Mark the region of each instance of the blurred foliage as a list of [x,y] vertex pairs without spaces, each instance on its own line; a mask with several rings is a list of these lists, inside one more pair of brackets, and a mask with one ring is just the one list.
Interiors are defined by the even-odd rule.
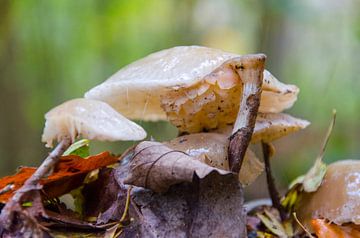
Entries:
[[[267,68],[282,81],[298,85],[301,89],[299,100],[291,110],[292,114],[309,120],[313,123],[307,130],[280,140],[276,144],[278,153],[274,162],[275,172],[283,186],[298,175],[305,172],[316,157],[331,116],[332,107],[338,110],[338,120],[325,157],[325,163],[346,158],[359,159],[360,105],[359,55],[360,47],[360,2],[353,0],[322,0],[318,1],[274,0],[239,1],[233,0],[111,0],[104,1],[86,0],[31,0],[21,1],[1,0],[0,17],[0,123],[0,175],[10,174],[20,165],[38,165],[47,152],[40,140],[44,122],[43,115],[51,108],[66,100],[82,96],[87,90],[101,82],[125,65],[152,52],[178,45],[196,44],[219,48],[241,54],[259,52],[267,54]],[[176,130],[166,122],[150,123],[140,122],[154,139],[163,140],[176,136]],[[118,153],[133,143],[91,143],[93,152],[108,150]]]

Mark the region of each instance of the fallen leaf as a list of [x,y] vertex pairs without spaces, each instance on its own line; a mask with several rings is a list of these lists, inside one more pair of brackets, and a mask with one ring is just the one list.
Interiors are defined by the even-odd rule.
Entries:
[[313,166],[306,174],[302,183],[303,185],[303,190],[306,192],[314,192],[319,188],[326,173],[327,167],[327,165],[321,160],[316,160],[314,165]]
[[128,227],[124,227],[123,237],[159,237],[159,238],[172,237],[246,237],[246,216],[243,207],[243,194],[242,187],[237,178],[233,174],[221,175],[214,171],[203,179],[195,178],[192,183],[184,183],[171,186],[167,192],[162,194],[157,193],[141,188],[133,189],[132,196],[132,203],[129,211],[134,220]]
[[173,150],[159,142],[143,141],[136,146],[134,151],[135,153],[130,162],[130,170],[128,176],[125,180],[126,184],[134,185],[140,187],[148,188],[156,192],[165,192],[171,185],[183,182],[191,182],[195,174],[201,179],[203,178],[213,171],[215,171],[222,175],[232,173],[230,172],[212,167],[193,158],[182,151],[177,150]]
[[326,221],[322,219],[314,219],[311,221],[311,225],[314,231],[318,238],[351,238],[360,237],[360,230],[358,226],[350,225],[342,225],[340,226]]
[[[99,171],[98,179],[88,184],[84,185],[82,192],[84,199],[84,215],[87,217],[103,217],[105,212],[113,205],[118,202],[118,197],[120,192],[120,188],[115,178],[115,169],[104,168]],[[115,220],[119,220],[125,206],[125,198],[119,199],[119,203],[115,210],[114,209],[114,214],[112,214],[106,219],[103,218],[101,223],[97,218],[97,224],[103,224],[107,223],[111,219]],[[123,192],[126,193],[126,191]]]
[[[57,197],[66,193],[81,185],[88,172],[117,162],[118,158],[113,156],[108,152],[104,152],[97,155],[91,156],[84,159],[79,156],[75,155],[62,156],[59,162],[55,168],[53,174],[48,177],[41,180],[41,185],[44,185],[43,191],[45,192],[46,198],[52,198]],[[15,175],[7,176],[0,179],[0,189],[2,189],[9,185],[12,185],[12,189],[4,193],[0,194],[0,202],[5,203],[10,199],[16,190],[20,188],[29,177],[35,172],[36,168],[30,167],[21,167]]]
[[84,158],[84,157],[88,157],[90,154],[89,149],[89,145],[90,141],[87,139],[82,139],[72,144],[63,154],[64,156],[69,155],[77,155]]
[[276,235],[281,238],[286,238],[290,236],[290,234],[287,234],[287,230],[283,224],[282,225],[280,217],[275,216],[272,212],[266,209],[262,212],[264,213],[258,213],[256,214],[257,216],[266,227],[270,231],[275,235]]
[[[182,151],[194,158],[213,167],[224,170],[229,170],[228,150],[229,144],[229,140],[227,135],[218,133],[207,133],[198,133],[181,136],[169,141],[162,143],[172,149]],[[244,160],[239,175],[240,182],[244,185],[250,185],[264,170],[264,164],[258,159],[253,151],[248,148],[245,154]]]
[[323,179],[325,175],[327,166],[326,165],[322,160],[325,152],[326,147],[335,124],[336,118],[336,112],[337,111],[333,110],[333,116],[325,137],[319,154],[313,166],[304,177],[304,179],[302,183],[303,184],[303,188],[305,192],[315,192],[320,186]]

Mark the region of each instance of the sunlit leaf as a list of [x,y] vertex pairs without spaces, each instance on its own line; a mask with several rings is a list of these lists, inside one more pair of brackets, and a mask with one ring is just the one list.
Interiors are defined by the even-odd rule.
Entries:
[[288,236],[284,227],[283,226],[274,215],[270,212],[266,210],[265,209],[265,213],[263,214],[258,213],[257,215],[258,217],[262,222],[273,234],[278,236],[279,237],[284,238],[288,237]]
[[313,192],[317,190],[321,184],[326,172],[326,164],[322,161],[326,147],[333,129],[336,119],[336,110],[333,110],[333,115],[331,123],[329,127],[322,146],[319,155],[316,160],[315,163],[305,176],[303,182],[303,188],[305,192]]
[[[82,185],[87,174],[91,171],[116,163],[119,159],[113,156],[108,152],[104,152],[97,155],[91,156],[85,159],[75,155],[62,156],[59,163],[55,167],[53,174],[46,178],[43,178],[40,182],[44,187],[44,191],[47,197],[50,198],[61,196]],[[27,179],[35,172],[36,168],[32,167],[22,167],[16,174],[4,177],[0,179],[0,190],[12,184],[12,189],[4,193],[0,194],[0,202],[5,203],[8,199],[12,197],[13,193],[22,186]]]
[[22,202],[22,207],[31,207],[33,205],[32,202],[24,202],[23,204]]
[[88,157],[90,154],[89,149],[89,145],[90,141],[87,139],[82,139],[72,144],[63,154],[64,156],[69,155],[77,155],[83,158]]
[[337,238],[356,237],[360,237],[360,232],[359,227],[351,225],[342,225],[340,226],[326,221],[322,219],[314,219],[311,221],[311,225],[314,231],[318,238]]

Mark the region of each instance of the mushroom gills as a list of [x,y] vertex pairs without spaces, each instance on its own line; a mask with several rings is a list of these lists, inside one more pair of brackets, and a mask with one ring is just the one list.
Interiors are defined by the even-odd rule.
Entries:
[[[170,122],[178,128],[181,133],[194,133],[204,131],[209,131],[231,125],[235,122],[238,113],[243,87],[242,82],[234,68],[241,59],[241,58],[228,60],[214,71],[206,76],[200,81],[190,86],[186,87],[175,88],[172,90],[168,90],[165,94],[161,95],[161,106],[165,111]],[[259,111],[262,112],[278,112],[284,109],[292,106],[296,99],[299,90],[296,86],[283,84],[273,77],[269,72],[264,71],[264,82]]]

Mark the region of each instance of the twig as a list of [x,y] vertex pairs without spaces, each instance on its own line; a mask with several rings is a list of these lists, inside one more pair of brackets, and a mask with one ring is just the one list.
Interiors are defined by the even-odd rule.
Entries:
[[280,196],[275,184],[274,179],[272,175],[270,163],[270,152],[271,148],[269,144],[262,141],[262,147],[266,174],[268,190],[272,201],[273,206],[279,211],[281,219],[283,222],[287,217],[286,212],[280,201]]
[[305,227],[299,220],[297,217],[296,213],[295,212],[291,213],[293,214],[294,219],[297,223],[304,231],[308,236],[310,238],[315,238]]
[[241,57],[237,60],[235,59],[234,67],[241,80],[243,83],[243,91],[239,110],[230,139],[228,153],[230,169],[232,172],[239,173],[247,147],[251,139],[255,124],[258,110],[260,103],[261,89],[263,78],[263,74],[266,56],[262,54],[257,54],[255,55],[249,55]]
[[12,224],[13,216],[16,211],[15,207],[19,207],[22,197],[29,191],[41,189],[41,187],[39,184],[40,179],[41,179],[50,173],[57,163],[59,161],[60,157],[69,146],[71,144],[71,140],[68,138],[64,138],[57,146],[48,156],[34,173],[30,178],[26,180],[26,181],[22,187],[16,191],[11,200],[7,202],[0,215],[0,221],[4,227],[4,228],[9,229]]
[[13,184],[9,184],[7,185],[2,189],[0,191],[0,195],[4,194],[12,190],[14,190],[12,189],[16,186]]
[[120,223],[124,221],[128,213],[130,202],[131,194],[132,186],[129,186],[128,191],[127,189],[127,194],[125,206],[124,211],[121,218],[119,222],[120,222]]

